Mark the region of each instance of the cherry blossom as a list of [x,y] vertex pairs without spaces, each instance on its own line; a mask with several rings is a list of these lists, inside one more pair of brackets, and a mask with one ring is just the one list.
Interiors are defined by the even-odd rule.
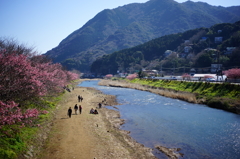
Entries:
[[224,71],[224,74],[229,78],[236,79],[240,79],[240,69],[238,68],[232,68],[234,69],[230,69],[226,71]]
[[126,78],[130,80],[132,80],[138,77],[138,75],[136,74],[131,74],[126,77]]

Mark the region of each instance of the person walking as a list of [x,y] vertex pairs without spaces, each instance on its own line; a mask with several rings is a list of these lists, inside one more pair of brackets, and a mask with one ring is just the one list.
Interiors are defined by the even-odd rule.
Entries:
[[78,107],[77,103],[74,107],[75,113],[76,116],[77,114]]
[[82,108],[80,104],[79,106],[79,111],[80,115],[82,111]]
[[78,96],[78,102],[82,101],[81,100],[81,98],[79,94]]
[[81,95],[81,103],[83,101],[83,97]]
[[70,117],[68,118],[71,118],[72,112],[72,111],[71,107],[69,107],[67,115]]
[[100,109],[102,106],[102,104],[100,103],[98,105]]

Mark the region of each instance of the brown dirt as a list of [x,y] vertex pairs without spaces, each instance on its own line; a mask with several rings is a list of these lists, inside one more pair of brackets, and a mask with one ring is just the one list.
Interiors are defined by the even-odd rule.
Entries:
[[[124,122],[117,111],[111,110],[104,108],[105,105],[112,106],[117,105],[115,97],[110,95],[106,95],[92,88],[80,87],[76,87],[72,92],[68,92],[64,95],[64,99],[57,107],[56,117],[52,124],[54,124],[46,144],[38,159],[68,159],[72,158],[81,159],[124,159],[148,159],[155,158],[151,152],[151,149],[147,148],[130,138],[127,132],[119,129],[119,126]],[[75,104],[79,104],[83,107],[82,114],[75,115],[74,110],[73,113],[72,118],[68,118],[67,111],[69,107],[73,108]],[[105,97],[106,101],[101,109],[97,109],[99,113],[97,116],[89,113],[90,109],[98,107],[98,103],[103,101]],[[83,102],[77,102],[77,96],[79,95],[83,96]]]

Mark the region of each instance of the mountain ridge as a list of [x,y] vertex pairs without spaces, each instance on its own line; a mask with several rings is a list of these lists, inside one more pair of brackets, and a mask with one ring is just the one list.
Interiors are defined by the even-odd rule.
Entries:
[[234,7],[223,7],[219,6],[217,7],[201,2],[194,2],[188,1],[183,3],[179,3],[172,0],[151,0],[145,3],[134,3],[118,7],[114,9],[106,9],[100,12],[80,28],[76,30],[60,42],[58,46],[47,52],[46,55],[53,59],[54,62],[59,62],[66,66],[67,68],[80,70],[84,72],[89,70],[93,61],[102,56],[123,49],[135,46],[161,36],[185,31],[191,29],[202,27],[209,27],[214,24],[225,22],[234,22],[240,19],[240,12],[236,12],[239,10],[240,6]]

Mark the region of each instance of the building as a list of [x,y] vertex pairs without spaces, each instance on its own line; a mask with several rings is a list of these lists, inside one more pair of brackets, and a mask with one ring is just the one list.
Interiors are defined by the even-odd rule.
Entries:
[[154,76],[158,75],[158,71],[156,70],[143,70],[143,73],[144,71],[147,75],[148,73],[148,76]]
[[216,73],[220,70],[222,70],[222,64],[211,64],[211,73]]
[[235,47],[227,47],[226,50],[227,51],[223,54],[228,55],[232,54],[232,52],[237,48]]
[[192,47],[190,46],[185,46],[184,48],[184,52],[187,53],[189,53],[191,51]]
[[166,50],[164,54],[164,57],[167,57],[173,53],[174,52],[170,50]]
[[223,37],[215,37],[215,43],[221,43],[223,39]]
[[199,40],[202,41],[206,41],[208,37],[203,37]]

